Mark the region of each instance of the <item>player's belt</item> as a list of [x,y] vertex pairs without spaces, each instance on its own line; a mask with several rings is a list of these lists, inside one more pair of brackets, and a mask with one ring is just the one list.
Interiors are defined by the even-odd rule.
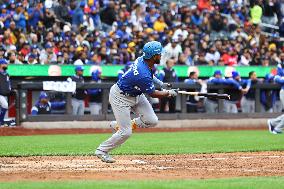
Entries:
[[122,94],[126,96],[134,97],[138,96],[136,95],[130,94],[125,92],[120,88],[118,84],[117,85],[120,90],[120,94]]
[[126,96],[135,97],[137,97],[137,95],[134,95],[126,93],[122,91],[119,93],[122,94]]

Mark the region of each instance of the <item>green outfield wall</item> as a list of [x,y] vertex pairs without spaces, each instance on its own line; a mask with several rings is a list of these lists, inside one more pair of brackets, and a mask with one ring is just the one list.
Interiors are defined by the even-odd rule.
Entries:
[[[195,71],[199,73],[199,77],[208,77],[212,76],[215,70],[221,70],[228,78],[233,70],[239,71],[242,77],[248,77],[248,73],[251,71],[255,71],[259,77],[264,77],[268,73],[276,73],[276,67],[248,66],[236,67],[214,66],[176,66],[174,67],[179,77],[188,77],[188,75],[191,71]],[[9,65],[8,71],[11,76],[70,76],[74,74],[74,70],[75,66],[73,65]],[[84,75],[86,76],[90,76],[92,71],[99,69],[102,71],[102,77],[116,77],[119,70],[124,67],[120,65],[111,65],[97,66],[85,65],[84,68],[85,68]],[[163,68],[160,65],[158,68],[159,69]]]

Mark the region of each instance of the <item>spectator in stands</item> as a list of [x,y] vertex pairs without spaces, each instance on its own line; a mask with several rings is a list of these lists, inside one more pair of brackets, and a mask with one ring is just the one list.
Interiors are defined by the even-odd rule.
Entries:
[[83,1],[82,0],[77,8],[76,7],[72,15],[72,25],[73,29],[76,29],[73,31],[76,31],[77,27],[78,29],[80,25],[83,24],[83,19],[84,13],[83,11],[85,6],[85,2]]
[[[167,60],[166,65],[162,70],[160,70],[158,79],[166,83],[178,82],[178,77],[176,73],[176,72],[173,67],[175,64],[175,59],[173,58],[171,58]],[[160,101],[160,111],[161,113],[165,112],[166,107],[167,103],[169,107],[169,112],[171,113],[175,113],[176,105],[176,98],[174,97],[172,98],[161,98]]]
[[211,45],[208,49],[207,53],[206,51],[205,59],[208,63],[210,65],[217,65],[220,58],[220,53],[217,51],[215,46],[213,45]]
[[27,64],[31,65],[36,64],[38,64],[36,55],[32,54],[31,53],[28,57],[28,59],[26,63]]
[[[226,80],[223,76],[222,78],[222,72],[220,70],[216,70],[213,75],[213,77],[209,78],[208,82],[207,80],[207,85],[224,85],[226,84]],[[218,99],[212,98],[207,98],[205,101],[205,109],[207,113],[217,113],[218,111]],[[219,93],[219,91],[215,89],[207,89],[208,93]]]
[[250,10],[251,22],[254,24],[259,24],[261,21],[262,16],[263,12],[263,10],[261,6],[260,7],[261,3],[262,2],[255,1],[255,2],[251,9]]
[[[103,90],[95,88],[97,89],[88,89],[87,92],[89,96],[89,104],[91,115],[97,115],[101,113],[102,107],[102,91]],[[92,75],[92,81],[96,83],[101,83],[101,72],[99,70],[95,70],[94,72],[93,70],[91,77]]]
[[48,43],[45,45],[45,49],[42,50],[40,54],[39,61],[40,59],[40,64],[48,64],[55,63],[57,61],[57,57],[53,50],[53,47],[51,43]]
[[107,31],[107,32],[111,29],[111,25],[116,21],[116,14],[115,5],[113,1],[109,1],[109,3],[106,8],[101,11],[100,16],[102,23],[102,29],[103,31]]
[[[83,89],[78,89],[78,87],[72,97],[72,101],[73,115],[84,115],[84,108],[85,110],[84,100],[86,95],[86,91]],[[84,83],[83,73],[84,69],[84,67],[82,66],[76,66],[75,69],[75,75],[70,78],[68,78],[68,81],[73,81],[77,83],[77,84]]]
[[[195,96],[189,95],[187,101],[187,112],[194,113],[198,112],[198,110],[201,105],[201,103],[199,97]],[[198,76],[196,72],[193,71],[189,73],[189,78],[184,80],[184,84],[185,83],[189,85],[202,85],[202,81],[198,79]],[[197,90],[188,90],[186,91],[193,92],[197,92]]]
[[182,53],[182,49],[180,44],[179,43],[179,39],[177,38],[173,38],[171,42],[167,44],[164,48],[164,51],[161,58],[161,65],[165,65],[166,61],[170,58],[174,58],[175,60],[175,62],[177,62],[180,54]]
[[50,102],[49,99],[48,95],[44,92],[41,92],[39,98],[39,99],[33,107],[32,106],[31,114],[34,115],[51,114],[52,109],[55,109],[63,107],[64,108],[66,104],[66,102],[65,101],[61,102]]
[[241,102],[241,108],[243,113],[254,113],[255,111],[255,89],[252,88],[252,87],[260,82],[257,77],[256,72],[252,71],[250,72],[249,73],[249,78],[248,80],[244,80],[242,84],[243,88],[247,88],[249,89],[247,93],[242,97]]

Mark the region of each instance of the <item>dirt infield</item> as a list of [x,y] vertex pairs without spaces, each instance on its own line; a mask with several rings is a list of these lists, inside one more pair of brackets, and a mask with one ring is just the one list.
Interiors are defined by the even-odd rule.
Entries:
[[68,180],[83,179],[116,180],[121,179],[135,180],[146,179],[179,179],[202,178],[219,178],[228,177],[251,176],[284,176],[284,152],[255,152],[251,153],[247,152],[242,153],[238,153],[199,154],[183,155],[154,155],[140,156],[136,155],[130,156],[116,156],[117,163],[111,164],[107,164],[102,162],[93,156],[66,156],[22,157],[4,157],[0,158],[0,181],[38,180],[61,180],[66,179]]

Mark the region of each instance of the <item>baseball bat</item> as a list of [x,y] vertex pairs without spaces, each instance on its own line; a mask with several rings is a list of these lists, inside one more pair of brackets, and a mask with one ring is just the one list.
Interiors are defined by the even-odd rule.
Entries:
[[212,98],[221,99],[225,99],[229,100],[230,99],[230,95],[226,94],[210,93],[193,92],[182,91],[178,91],[179,94],[189,95],[198,96],[208,97]]

